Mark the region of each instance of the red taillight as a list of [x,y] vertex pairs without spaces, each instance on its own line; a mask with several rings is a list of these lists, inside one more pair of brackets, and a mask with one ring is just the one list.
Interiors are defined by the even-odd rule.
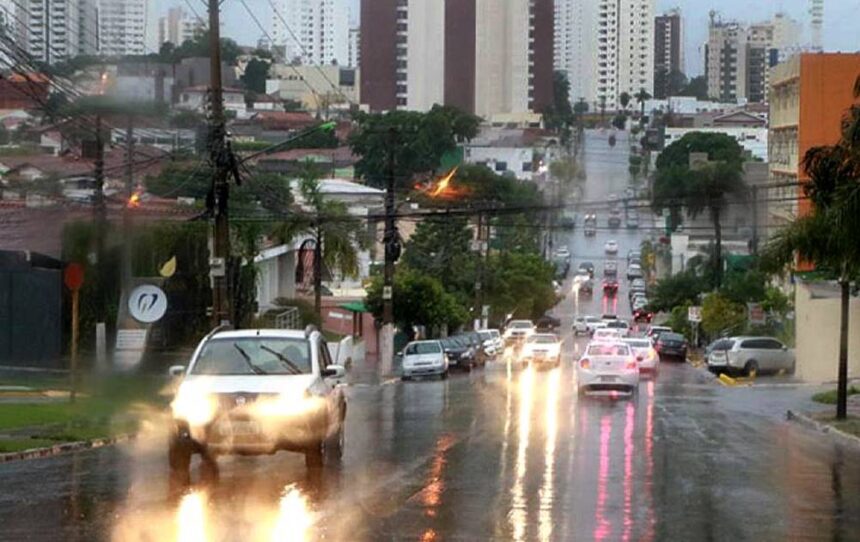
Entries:
[[631,370],[637,370],[638,368],[637,362],[636,359],[632,358],[629,358],[626,364],[626,369]]
[[590,367],[590,360],[586,358],[582,358],[579,363],[581,368],[585,369],[589,369]]

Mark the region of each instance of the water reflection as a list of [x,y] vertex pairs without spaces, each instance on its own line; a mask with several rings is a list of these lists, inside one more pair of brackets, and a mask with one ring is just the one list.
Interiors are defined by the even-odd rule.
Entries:
[[635,411],[632,403],[628,403],[626,407],[626,413],[624,435],[624,470],[623,491],[624,495],[623,524],[623,531],[622,540],[626,542],[630,540],[631,532],[633,525],[632,513],[633,473],[633,465],[634,443],[633,437],[635,420],[634,419]]
[[442,502],[442,495],[445,489],[444,470],[447,463],[447,453],[456,441],[453,435],[442,435],[437,440],[428,478],[427,484],[421,492],[420,497],[420,501],[424,508],[425,517],[433,518],[437,517],[438,509]]
[[180,501],[177,512],[176,521],[176,542],[206,542],[210,540],[207,533],[208,527],[206,515],[206,499],[204,493],[195,491],[183,496]]
[[309,539],[310,529],[313,524],[313,516],[309,508],[307,499],[294,484],[286,488],[279,502],[278,515],[271,536],[271,542],[303,542]]
[[521,541],[525,539],[525,532],[527,524],[527,505],[525,497],[524,481],[526,472],[526,457],[530,434],[532,406],[535,376],[533,367],[529,366],[522,374],[519,381],[518,447],[515,465],[515,479],[512,491],[512,499],[509,520],[514,540]]
[[594,540],[608,540],[612,532],[612,526],[610,521],[606,517],[606,510],[608,487],[610,457],[609,456],[609,447],[612,429],[612,418],[610,414],[606,414],[601,418],[597,493],[597,500],[595,514],[595,526],[593,536]]
[[561,375],[559,369],[554,369],[549,375],[545,407],[545,445],[544,462],[543,485],[540,490],[539,537],[543,542],[551,540],[553,528],[552,508],[554,501],[554,468],[557,432],[558,428],[557,417],[560,379]]

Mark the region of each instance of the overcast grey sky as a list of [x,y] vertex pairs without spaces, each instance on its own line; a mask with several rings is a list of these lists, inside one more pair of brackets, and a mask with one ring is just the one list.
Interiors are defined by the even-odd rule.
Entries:
[[[707,35],[708,12],[714,8],[726,19],[735,19],[745,22],[754,22],[770,18],[776,11],[784,11],[807,27],[809,0],[657,0],[657,11],[661,12],[673,7],[680,7],[684,17],[686,40],[685,46],[686,68],[688,75],[702,74],[703,66],[701,46]],[[860,14],[860,0],[825,0],[824,48],[829,51],[851,52],[860,50],[860,33],[857,29],[858,14]],[[225,34],[243,44],[254,44],[263,34],[248,15],[239,0],[226,0],[223,4],[224,8]],[[269,0],[244,0],[264,25],[271,25],[272,15]],[[187,0],[205,18],[205,8],[201,0]],[[360,0],[344,0],[357,15]],[[184,0],[167,0],[168,4],[188,7]]]

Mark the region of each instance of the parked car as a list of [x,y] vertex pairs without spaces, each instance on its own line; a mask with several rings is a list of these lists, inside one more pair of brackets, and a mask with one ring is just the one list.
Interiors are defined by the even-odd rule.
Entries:
[[556,367],[560,366],[561,360],[561,341],[555,334],[541,333],[537,333],[528,338],[523,346],[520,358],[522,362],[533,365],[537,368],[542,368],[547,366]]
[[742,373],[748,375],[764,372],[774,372],[782,370],[790,373],[794,373],[796,360],[794,351],[775,338],[769,337],[754,337],[742,336],[724,339],[714,346],[707,359],[709,369],[716,372],[723,371],[735,374]]
[[627,261],[629,265],[633,260],[640,260],[641,262],[641,252],[637,250],[629,250],[627,256]]
[[628,212],[626,219],[626,227],[629,229],[637,229],[639,226],[639,217],[637,213],[633,212]]
[[568,248],[566,247],[559,247],[555,252],[555,257],[558,258],[562,258],[568,261],[569,262],[571,258],[571,255]]
[[644,287],[635,286],[631,286],[628,292],[628,297],[631,303],[632,303],[635,298],[640,297],[647,297],[646,291]]
[[618,245],[617,241],[613,240],[608,240],[604,245],[604,250],[606,254],[614,255],[618,253]]
[[686,338],[680,334],[672,332],[661,332],[655,343],[655,349],[658,353],[661,359],[675,358],[681,361],[686,361],[688,346]]
[[617,214],[611,214],[608,219],[608,224],[609,228],[614,229],[616,229],[620,227],[621,223],[621,219],[619,215]]
[[583,224],[584,236],[589,237],[596,235],[597,218],[596,214],[586,214],[584,218]]
[[504,352],[504,341],[498,329],[484,329],[479,331],[482,339],[485,351],[492,357],[496,357],[500,355]]
[[631,289],[640,288],[644,291],[645,290],[647,286],[645,280],[642,278],[636,278],[632,280],[630,285]]
[[448,378],[449,362],[440,341],[436,340],[423,340],[410,342],[403,350],[402,361],[402,380],[409,380],[417,376],[438,376],[442,379]]
[[649,339],[645,338],[627,338],[623,341],[630,346],[637,361],[639,366],[640,373],[649,373],[656,375],[658,371],[659,361],[659,356]]
[[535,333],[535,324],[530,320],[512,320],[507,325],[503,334],[506,344],[513,343],[522,342],[530,336]]
[[168,455],[171,477],[182,483],[188,482],[192,454],[198,454],[203,458],[202,469],[205,477],[217,478],[217,456],[226,454],[267,455],[282,450],[304,453],[307,467],[323,466],[326,459],[337,460],[342,451],[347,403],[339,382],[346,374],[343,366],[332,364],[327,344],[321,333],[310,327],[306,330],[259,329],[235,331],[216,331],[206,336],[197,347],[188,366],[172,366],[168,372],[175,377],[183,376],[171,405],[171,417],[168,434]]
[[644,276],[642,270],[640,266],[636,264],[629,264],[627,270],[627,278],[630,282],[635,279],[640,279]]
[[598,321],[591,324],[590,325],[590,335],[592,339],[593,339],[596,332],[601,329],[605,329],[606,327],[606,322],[602,321]]
[[648,300],[643,298],[642,301],[637,302],[633,307],[632,310],[633,321],[637,323],[642,322],[650,323],[653,318],[654,314],[647,309]]
[[672,328],[667,326],[654,325],[650,325],[646,331],[646,336],[651,340],[653,344],[657,339],[661,333],[666,332],[673,332]]
[[594,342],[588,345],[584,354],[577,364],[577,387],[580,394],[591,392],[621,392],[633,395],[637,390],[639,382],[639,367],[637,361],[633,358],[630,346],[622,342],[616,341],[602,343]]
[[607,329],[615,329],[618,333],[619,337],[626,338],[629,334],[630,327],[629,327],[628,323],[620,319],[607,322]]
[[574,230],[575,228],[576,221],[574,217],[566,216],[562,216],[560,223],[562,229],[569,230]]
[[448,359],[449,369],[455,368],[467,371],[471,371],[477,364],[477,352],[472,343],[467,337],[461,336],[453,336],[439,340],[444,352]]
[[548,313],[542,316],[537,320],[535,324],[536,330],[541,331],[552,331],[556,329],[562,325],[560,319]]

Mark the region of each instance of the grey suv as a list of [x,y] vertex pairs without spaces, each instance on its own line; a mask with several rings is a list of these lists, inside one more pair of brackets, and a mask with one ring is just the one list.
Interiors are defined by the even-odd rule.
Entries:
[[782,370],[793,374],[795,367],[795,352],[773,337],[759,337],[741,336],[722,339],[715,342],[711,347],[707,360],[709,370],[713,372],[744,373],[748,375],[760,372],[776,372]]

